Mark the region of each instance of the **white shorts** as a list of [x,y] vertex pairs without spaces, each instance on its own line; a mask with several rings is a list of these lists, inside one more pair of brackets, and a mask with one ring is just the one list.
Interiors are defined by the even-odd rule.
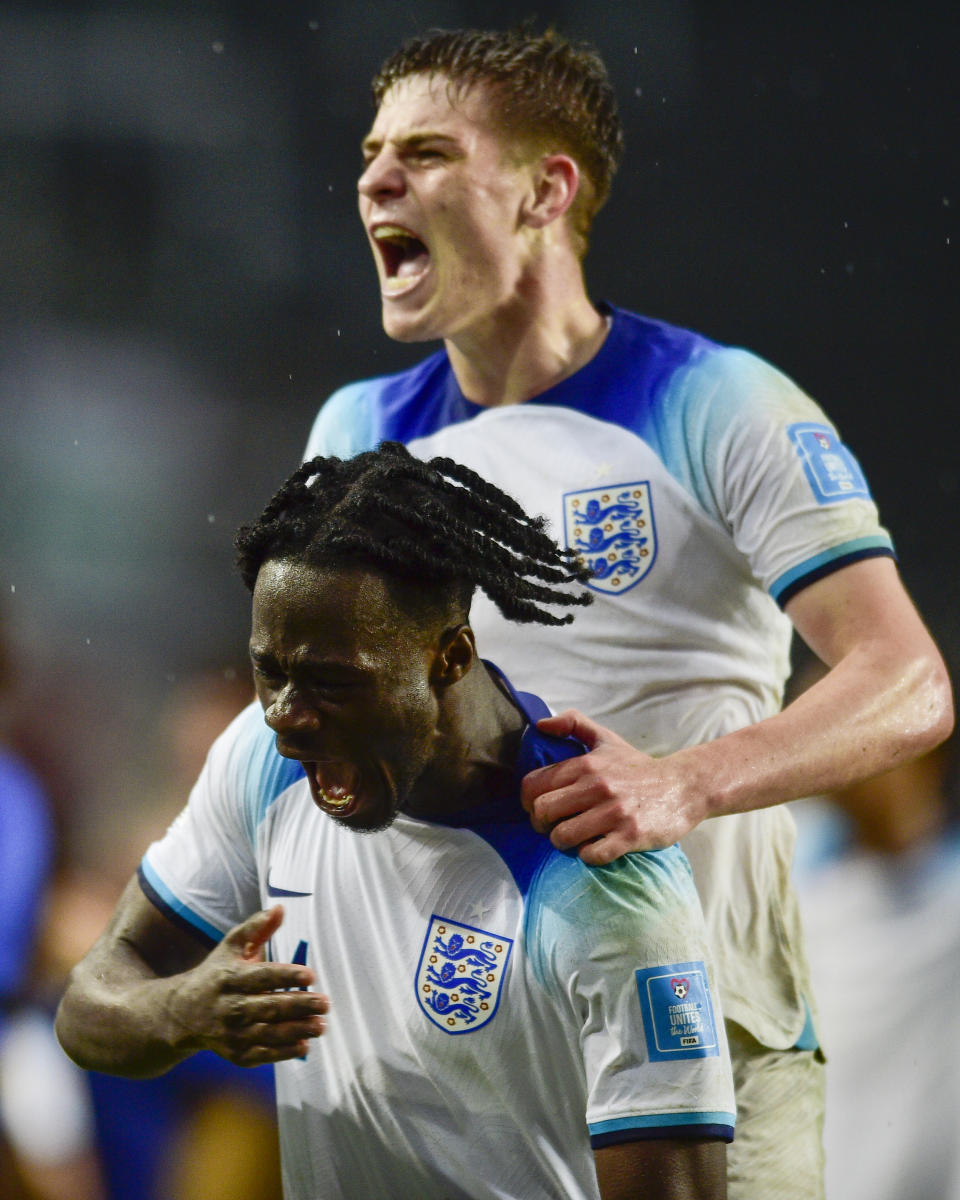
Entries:
[[824,1200],[824,1157],[822,1137],[825,1089],[824,1059],[821,1051],[774,1050],[762,1045],[736,1022],[726,1022],[737,1100],[736,1138],[727,1150],[728,1200]]

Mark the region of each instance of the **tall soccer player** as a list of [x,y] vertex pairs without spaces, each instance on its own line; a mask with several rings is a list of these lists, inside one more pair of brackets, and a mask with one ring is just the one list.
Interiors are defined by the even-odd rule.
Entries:
[[[739,1118],[728,1166],[733,1200],[813,1200],[822,1193],[822,1071],[800,929],[789,878],[794,833],[783,801],[843,787],[925,751],[946,737],[953,720],[949,683],[940,656],[900,582],[891,547],[859,465],[821,409],[790,380],[752,354],[590,299],[581,270],[592,222],[607,196],[621,152],[621,130],[609,79],[595,52],[551,34],[458,31],[414,38],[386,61],[373,83],[376,115],[364,142],[359,208],[377,269],[385,332],[402,341],[442,340],[442,348],[408,372],[347,386],[323,405],[307,453],[353,455],[388,437],[404,441],[419,455],[449,454],[496,482],[531,511],[540,512],[591,568],[594,603],[569,637],[547,627],[517,630],[481,601],[472,617],[482,642],[511,673],[533,684],[554,710],[566,710],[540,727],[585,741],[591,753],[528,774],[522,794],[537,826],[588,863],[607,863],[628,851],[682,843],[692,863],[712,939],[734,1064]],[[780,712],[792,627],[830,668],[822,681]]]
[[531,827],[518,796],[524,772],[583,753],[583,745],[536,728],[547,707],[478,657],[468,617],[473,592],[481,587],[508,620],[564,626],[568,607],[586,602],[582,570],[508,497],[448,459],[423,464],[396,443],[349,461],[318,459],[298,470],[238,541],[241,571],[254,596],[250,651],[262,713],[248,710],[218,739],[186,810],[144,859],[105,934],[73,974],[57,1018],[61,1040],[82,1066],[125,1074],[155,1074],[204,1046],[242,1065],[275,1061],[284,1189],[288,1200],[724,1200],[726,1147],[734,1122],[732,1077],[706,953],[706,930],[689,866],[680,848],[634,854],[599,868],[559,851]]

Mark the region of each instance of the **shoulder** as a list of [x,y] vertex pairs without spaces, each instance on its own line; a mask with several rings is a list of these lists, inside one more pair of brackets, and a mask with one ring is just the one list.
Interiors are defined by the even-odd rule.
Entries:
[[563,980],[577,974],[586,979],[592,963],[596,969],[608,969],[618,962],[628,962],[631,970],[663,962],[705,958],[705,924],[690,867],[682,850],[676,845],[665,850],[630,854],[604,867],[588,867],[578,857],[557,852],[546,858],[532,885],[528,901],[525,932],[530,957],[541,980]]
[[544,861],[532,890],[534,902],[539,909],[555,914],[570,914],[578,921],[602,917],[607,920],[636,922],[677,905],[686,908],[696,895],[689,863],[678,845],[663,850],[631,853],[603,867],[588,866],[577,856],[556,851]]
[[320,455],[348,458],[374,447],[385,439],[408,441],[410,436],[405,427],[410,421],[408,406],[422,401],[423,397],[443,388],[449,367],[445,351],[441,350],[412,367],[400,372],[372,377],[348,384],[335,391],[321,407],[308,438],[305,459]]
[[652,376],[673,407],[711,407],[729,414],[730,408],[769,407],[808,405],[813,403],[789,376],[756,353],[743,347],[725,345],[697,332],[664,321],[613,308],[614,332],[622,352],[629,361],[636,362],[640,350]]
[[209,795],[214,803],[232,810],[231,816],[242,825],[251,842],[255,839],[256,831],[270,805],[284,792],[304,775],[300,762],[282,757],[276,750],[274,735],[265,724],[260,703],[254,702],[241,712],[213,744],[197,789],[201,796]]

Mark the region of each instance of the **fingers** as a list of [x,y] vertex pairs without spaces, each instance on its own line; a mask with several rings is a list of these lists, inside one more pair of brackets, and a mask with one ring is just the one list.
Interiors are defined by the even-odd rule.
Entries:
[[329,1013],[330,1005],[329,998],[319,992],[277,992],[254,996],[234,996],[225,1001],[223,1024],[234,1028],[258,1024],[283,1024],[287,1022],[306,1020]]
[[272,992],[258,996],[236,995],[224,1002],[219,1031],[210,1044],[224,1057],[237,1064],[248,1066],[306,1056],[310,1041],[322,1035],[326,1029],[325,1015],[329,1010],[329,999],[315,992]]
[[521,782],[521,802],[526,811],[530,813],[533,824],[542,832],[546,832],[559,821],[577,812],[612,799],[616,794],[616,787],[604,776],[602,763],[595,755],[587,754],[534,770],[526,775]]
[[308,967],[298,964],[266,962],[260,962],[250,965],[243,962],[227,973],[223,985],[225,991],[238,992],[250,994],[270,993],[310,987],[315,981],[315,973]]
[[225,936],[223,943],[243,958],[252,961],[263,958],[265,945],[282,924],[284,914],[282,905],[276,905],[268,910],[263,910],[254,914],[241,924],[235,927]]
[[[521,782],[521,802],[524,808],[539,820],[555,820],[569,814],[562,808],[568,792],[576,785],[591,774],[591,766],[588,761],[588,756],[580,756],[535,769],[524,776]],[[543,797],[549,797],[548,801],[540,802]]]
[[559,714],[542,719],[537,722],[537,728],[546,733],[559,737],[575,737],[591,749],[608,734],[611,738],[617,736],[575,709],[569,709]]

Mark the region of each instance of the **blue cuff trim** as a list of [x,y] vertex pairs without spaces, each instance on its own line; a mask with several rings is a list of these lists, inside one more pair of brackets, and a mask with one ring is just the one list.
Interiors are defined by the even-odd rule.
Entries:
[[201,940],[209,947],[219,944],[223,937],[222,932],[203,920],[180,901],[174,895],[151,867],[147,860],[143,858],[137,872],[138,880],[145,895],[169,920]]
[[588,1127],[592,1148],[631,1141],[671,1138],[692,1138],[715,1137],[730,1142],[734,1139],[735,1114],[723,1112],[692,1112],[642,1115],[590,1123]]
[[884,535],[880,534],[853,540],[817,555],[787,572],[776,580],[769,589],[772,596],[782,608],[796,594],[810,584],[851,563],[873,557],[896,557],[891,541]]
[[730,1126],[724,1125],[703,1124],[699,1125],[647,1128],[631,1128],[590,1137],[591,1148],[595,1150],[606,1146],[636,1141],[675,1139],[695,1139],[715,1138],[729,1143],[734,1140],[734,1129]]

